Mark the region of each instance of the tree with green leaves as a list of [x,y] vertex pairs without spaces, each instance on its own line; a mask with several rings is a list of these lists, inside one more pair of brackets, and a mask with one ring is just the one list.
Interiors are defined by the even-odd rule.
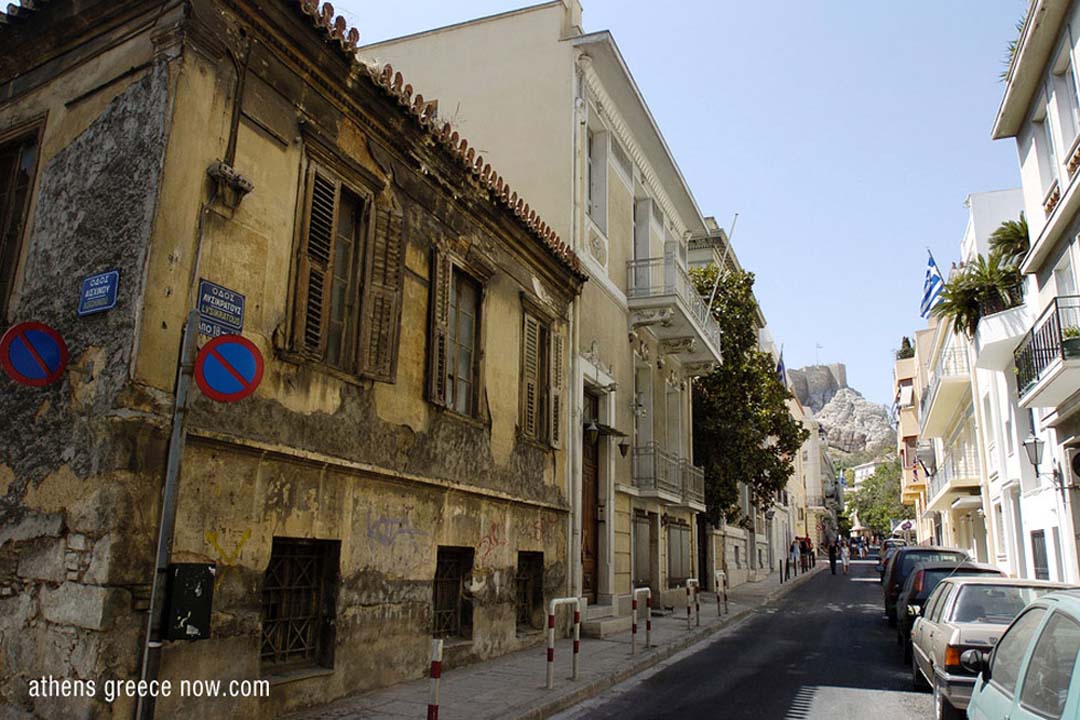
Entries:
[[846,508],[849,513],[857,514],[859,520],[862,525],[878,533],[888,535],[892,529],[892,521],[906,518],[911,509],[901,503],[901,469],[899,459],[893,458],[876,468],[875,472],[860,485],[857,491],[848,493],[845,497]]
[[793,396],[778,376],[776,362],[771,354],[761,351],[758,342],[758,306],[753,294],[754,274],[740,270],[726,271],[717,284],[717,267],[711,266],[690,271],[698,293],[708,300],[716,287],[711,313],[721,328],[722,362],[712,373],[695,381],[693,397],[695,460],[704,467],[707,513],[711,522],[718,524],[721,517],[737,522],[739,518],[738,505],[740,484],[747,484],[756,505],[769,507],[794,473],[793,459],[809,433],[792,416],[786,403]]

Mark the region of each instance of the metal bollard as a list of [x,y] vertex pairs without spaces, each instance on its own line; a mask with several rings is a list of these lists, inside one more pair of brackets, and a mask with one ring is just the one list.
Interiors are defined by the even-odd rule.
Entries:
[[572,676],[575,681],[578,677],[580,638],[580,625],[582,606],[582,599],[574,597],[552,599],[548,614],[547,639],[546,687],[551,690],[554,686],[555,621],[555,608],[560,605],[569,604],[575,604],[574,623],[574,646],[572,664]]
[[697,620],[697,625],[700,626],[700,605],[697,600],[700,589],[700,583],[698,579],[694,578],[687,578],[686,583],[687,613],[687,623],[688,631],[692,629],[691,618],[691,584],[695,589],[694,598],[696,599],[694,604],[697,610],[696,614]]
[[637,654],[637,638],[638,616],[638,596],[644,593],[646,597],[646,648],[651,647],[651,589],[647,587],[642,588],[635,588],[632,593],[632,610],[631,641],[631,648],[633,656]]
[[439,706],[440,701],[439,696],[440,690],[441,668],[443,649],[443,640],[437,638],[432,640],[432,649],[430,673],[431,683],[431,689],[427,713],[427,720],[438,720]]

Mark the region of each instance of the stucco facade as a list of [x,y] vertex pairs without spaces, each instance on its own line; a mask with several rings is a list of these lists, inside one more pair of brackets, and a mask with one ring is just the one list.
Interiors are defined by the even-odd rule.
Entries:
[[[73,362],[60,382],[42,389],[4,385],[0,411],[14,429],[0,445],[0,705],[44,717],[130,717],[132,700],[34,698],[27,681],[41,675],[98,680],[138,678],[183,327],[204,278],[246,297],[243,331],[265,357],[265,374],[253,396],[233,405],[217,403],[195,392],[187,412],[172,560],[215,567],[209,639],[165,642],[159,678],[268,679],[266,696],[240,699],[159,698],[158,716],[260,717],[423,674],[433,634],[447,637],[446,665],[490,657],[540,642],[543,601],[572,591],[567,385],[572,304],[585,278],[575,255],[541,219],[394,73],[359,65],[354,58],[356,34],[313,2],[202,0],[187,4],[133,1],[42,5],[0,27],[0,143],[34,141],[27,218],[3,321],[49,322],[65,336]],[[74,313],[80,277],[108,269],[120,270],[120,301],[114,310],[79,320]],[[284,596],[309,598],[314,628],[292,625],[302,643],[290,646],[275,634],[289,621]],[[446,610],[445,582],[457,588]]]

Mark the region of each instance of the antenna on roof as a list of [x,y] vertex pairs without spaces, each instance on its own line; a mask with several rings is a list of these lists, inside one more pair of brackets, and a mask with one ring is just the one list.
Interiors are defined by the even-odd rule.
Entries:
[[716,296],[720,279],[723,274],[728,255],[731,250],[731,242],[739,214],[735,212],[733,218],[731,225],[731,229],[727,237],[727,241],[724,254],[719,265],[716,279],[713,286],[707,306],[707,315],[711,313],[711,308]]

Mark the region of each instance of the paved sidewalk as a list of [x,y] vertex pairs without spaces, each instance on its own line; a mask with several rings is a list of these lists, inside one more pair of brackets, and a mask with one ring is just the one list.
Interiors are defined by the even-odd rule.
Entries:
[[[546,653],[543,645],[442,673],[440,720],[506,719],[539,720],[590,697],[641,672],[747,616],[750,612],[786,593],[823,569],[820,562],[817,569],[780,585],[778,572],[759,582],[744,584],[729,592],[728,614],[719,617],[713,593],[701,593],[701,626],[688,630],[684,606],[669,616],[653,617],[653,648],[644,649],[644,615],[639,625],[637,657],[630,654],[631,633],[627,632],[600,639],[582,638],[579,680],[570,679],[572,643],[568,638],[556,641],[554,690],[546,690]],[[425,678],[354,696],[288,715],[289,720],[333,720],[358,718],[415,719],[426,717],[430,681]]]

